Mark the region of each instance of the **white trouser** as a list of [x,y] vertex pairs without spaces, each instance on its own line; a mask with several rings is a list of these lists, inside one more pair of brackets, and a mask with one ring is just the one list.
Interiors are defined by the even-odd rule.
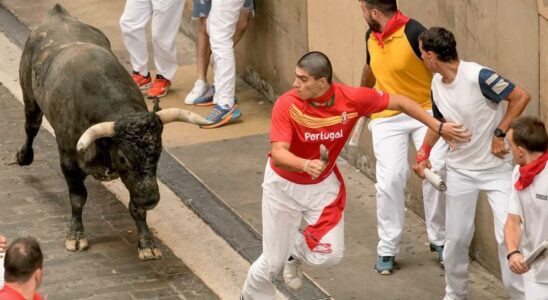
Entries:
[[267,163],[263,185],[262,210],[263,242],[263,252],[250,268],[242,292],[244,299],[249,300],[256,300],[275,299],[275,288],[272,281],[284,266],[290,255],[309,265],[316,266],[329,266],[337,263],[343,258],[344,244],[344,222],[342,217],[337,225],[321,238],[321,243],[330,243],[332,251],[328,253],[316,252],[309,249],[299,228],[302,218],[308,224],[314,224],[319,218],[324,208],[335,200],[339,191],[340,183],[333,173],[320,183],[309,185],[301,185],[290,182],[282,178],[271,169],[269,161]]
[[145,76],[148,74],[148,54],[145,27],[152,15],[151,31],[154,60],[158,75],[159,74],[172,81],[178,67],[176,53],[176,45],[175,41],[179,28],[184,7],[185,0],[127,0],[125,8],[120,20],[120,24],[123,40],[129,53],[133,70]]
[[[379,241],[377,248],[378,256],[394,256],[399,253],[399,243],[401,239],[404,225],[405,209],[405,203],[404,190],[409,176],[410,170],[408,163],[408,153],[410,138],[418,150],[422,144],[428,127],[405,114],[401,113],[393,117],[374,119],[369,124],[369,128],[372,133],[373,145],[376,162],[377,217]],[[438,192],[430,183],[423,181],[423,196],[427,234],[430,243],[440,246],[445,244],[445,205],[442,193]],[[433,171],[445,178],[445,159],[448,149],[447,144],[441,138],[431,151],[430,159]]]
[[524,275],[523,279],[524,283],[525,295],[525,299],[528,300],[548,300],[548,283],[537,282],[530,280],[526,277]]
[[511,272],[507,264],[506,253],[503,236],[503,229],[507,216],[507,212],[511,187],[512,165],[505,163],[499,167],[476,171],[458,169],[447,167],[446,216],[446,241],[444,251],[444,256],[446,287],[446,295],[444,299],[464,299],[468,292],[468,280],[469,248],[474,234],[475,226],[474,222],[479,192],[485,191],[493,214],[495,235],[498,246],[498,251],[503,283],[509,295],[514,299],[523,299],[523,282],[522,277]]
[[211,10],[207,19],[207,31],[210,39],[210,43],[214,62],[214,75],[215,93],[213,101],[220,106],[229,107],[235,106],[234,105],[236,74],[235,58],[233,44],[233,37],[238,19],[245,0],[212,0],[212,5]]

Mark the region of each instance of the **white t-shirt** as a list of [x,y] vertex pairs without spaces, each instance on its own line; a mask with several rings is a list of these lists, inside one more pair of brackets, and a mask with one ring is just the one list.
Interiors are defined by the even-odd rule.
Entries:
[[[542,242],[548,239],[548,164],[540,173],[535,176],[533,183],[521,191],[512,188],[508,210],[509,214],[519,215],[522,223],[522,238],[521,243],[523,255],[529,254]],[[524,274],[527,279],[537,282],[548,283],[548,254],[546,250],[531,266],[531,270]],[[516,182],[519,177],[519,165],[515,167],[512,177],[513,178],[512,185]]]
[[472,134],[471,141],[466,143],[458,143],[455,150],[448,153],[447,160],[447,165],[455,168],[471,170],[479,170],[497,167],[505,162],[511,162],[511,154],[503,160],[491,154],[491,145],[494,131],[504,116],[504,107],[500,102],[505,99],[515,88],[514,84],[491,70],[476,63],[460,61],[457,73],[453,82],[446,84],[442,82],[442,76],[438,73],[433,76],[432,85],[433,108],[435,117],[444,117],[446,121],[462,123]]

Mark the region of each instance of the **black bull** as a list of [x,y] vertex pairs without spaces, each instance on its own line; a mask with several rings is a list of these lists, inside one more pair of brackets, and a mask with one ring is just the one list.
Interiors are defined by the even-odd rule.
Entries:
[[161,136],[164,124],[174,121],[182,121],[200,125],[209,123],[204,118],[182,109],[170,109],[153,112],[148,111],[142,93],[112,52],[107,37],[97,29],[81,22],[71,16],[57,4],[42,23],[32,31],[25,45],[20,63],[20,79],[25,107],[25,122],[26,141],[17,154],[18,165],[30,165],[33,160],[32,142],[40,127],[43,114],[47,118],[55,132],[60,158],[61,169],[68,185],[72,214],[65,246],[70,251],[82,251],[88,247],[82,220],[82,210],[88,198],[84,180],[88,174],[99,180],[110,180],[120,177],[130,194],[129,211],[136,224],[139,235],[138,251],[141,259],[158,259],[161,254],[146,222],[146,211],[155,207],[160,198],[156,175],[157,164],[161,153]]

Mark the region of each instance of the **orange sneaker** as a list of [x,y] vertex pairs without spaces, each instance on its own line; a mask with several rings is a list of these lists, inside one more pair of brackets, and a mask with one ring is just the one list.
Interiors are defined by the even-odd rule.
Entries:
[[146,77],[140,74],[139,72],[133,71],[132,77],[134,81],[141,90],[149,89],[152,84],[151,83],[151,78],[149,73]]
[[169,87],[171,86],[171,81],[158,74],[152,86],[149,90],[147,94],[149,98],[158,97],[162,97],[166,95]]

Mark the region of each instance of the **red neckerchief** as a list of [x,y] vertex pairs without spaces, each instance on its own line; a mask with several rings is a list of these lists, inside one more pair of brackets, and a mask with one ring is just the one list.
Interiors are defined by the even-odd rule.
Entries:
[[391,35],[402,27],[406,25],[410,19],[410,18],[404,15],[399,11],[397,11],[397,12],[387,23],[382,33],[376,32],[372,32],[372,35],[376,38],[378,45],[382,48],[384,48],[384,44],[383,40]]
[[312,98],[306,99],[306,101],[315,103],[322,104],[327,102],[330,100],[334,93],[333,85],[330,85],[329,89],[322,95],[316,98]]
[[514,186],[516,189],[520,191],[528,187],[533,181],[535,176],[543,170],[548,160],[548,150],[545,153],[535,160],[519,168],[520,176],[516,182]]

